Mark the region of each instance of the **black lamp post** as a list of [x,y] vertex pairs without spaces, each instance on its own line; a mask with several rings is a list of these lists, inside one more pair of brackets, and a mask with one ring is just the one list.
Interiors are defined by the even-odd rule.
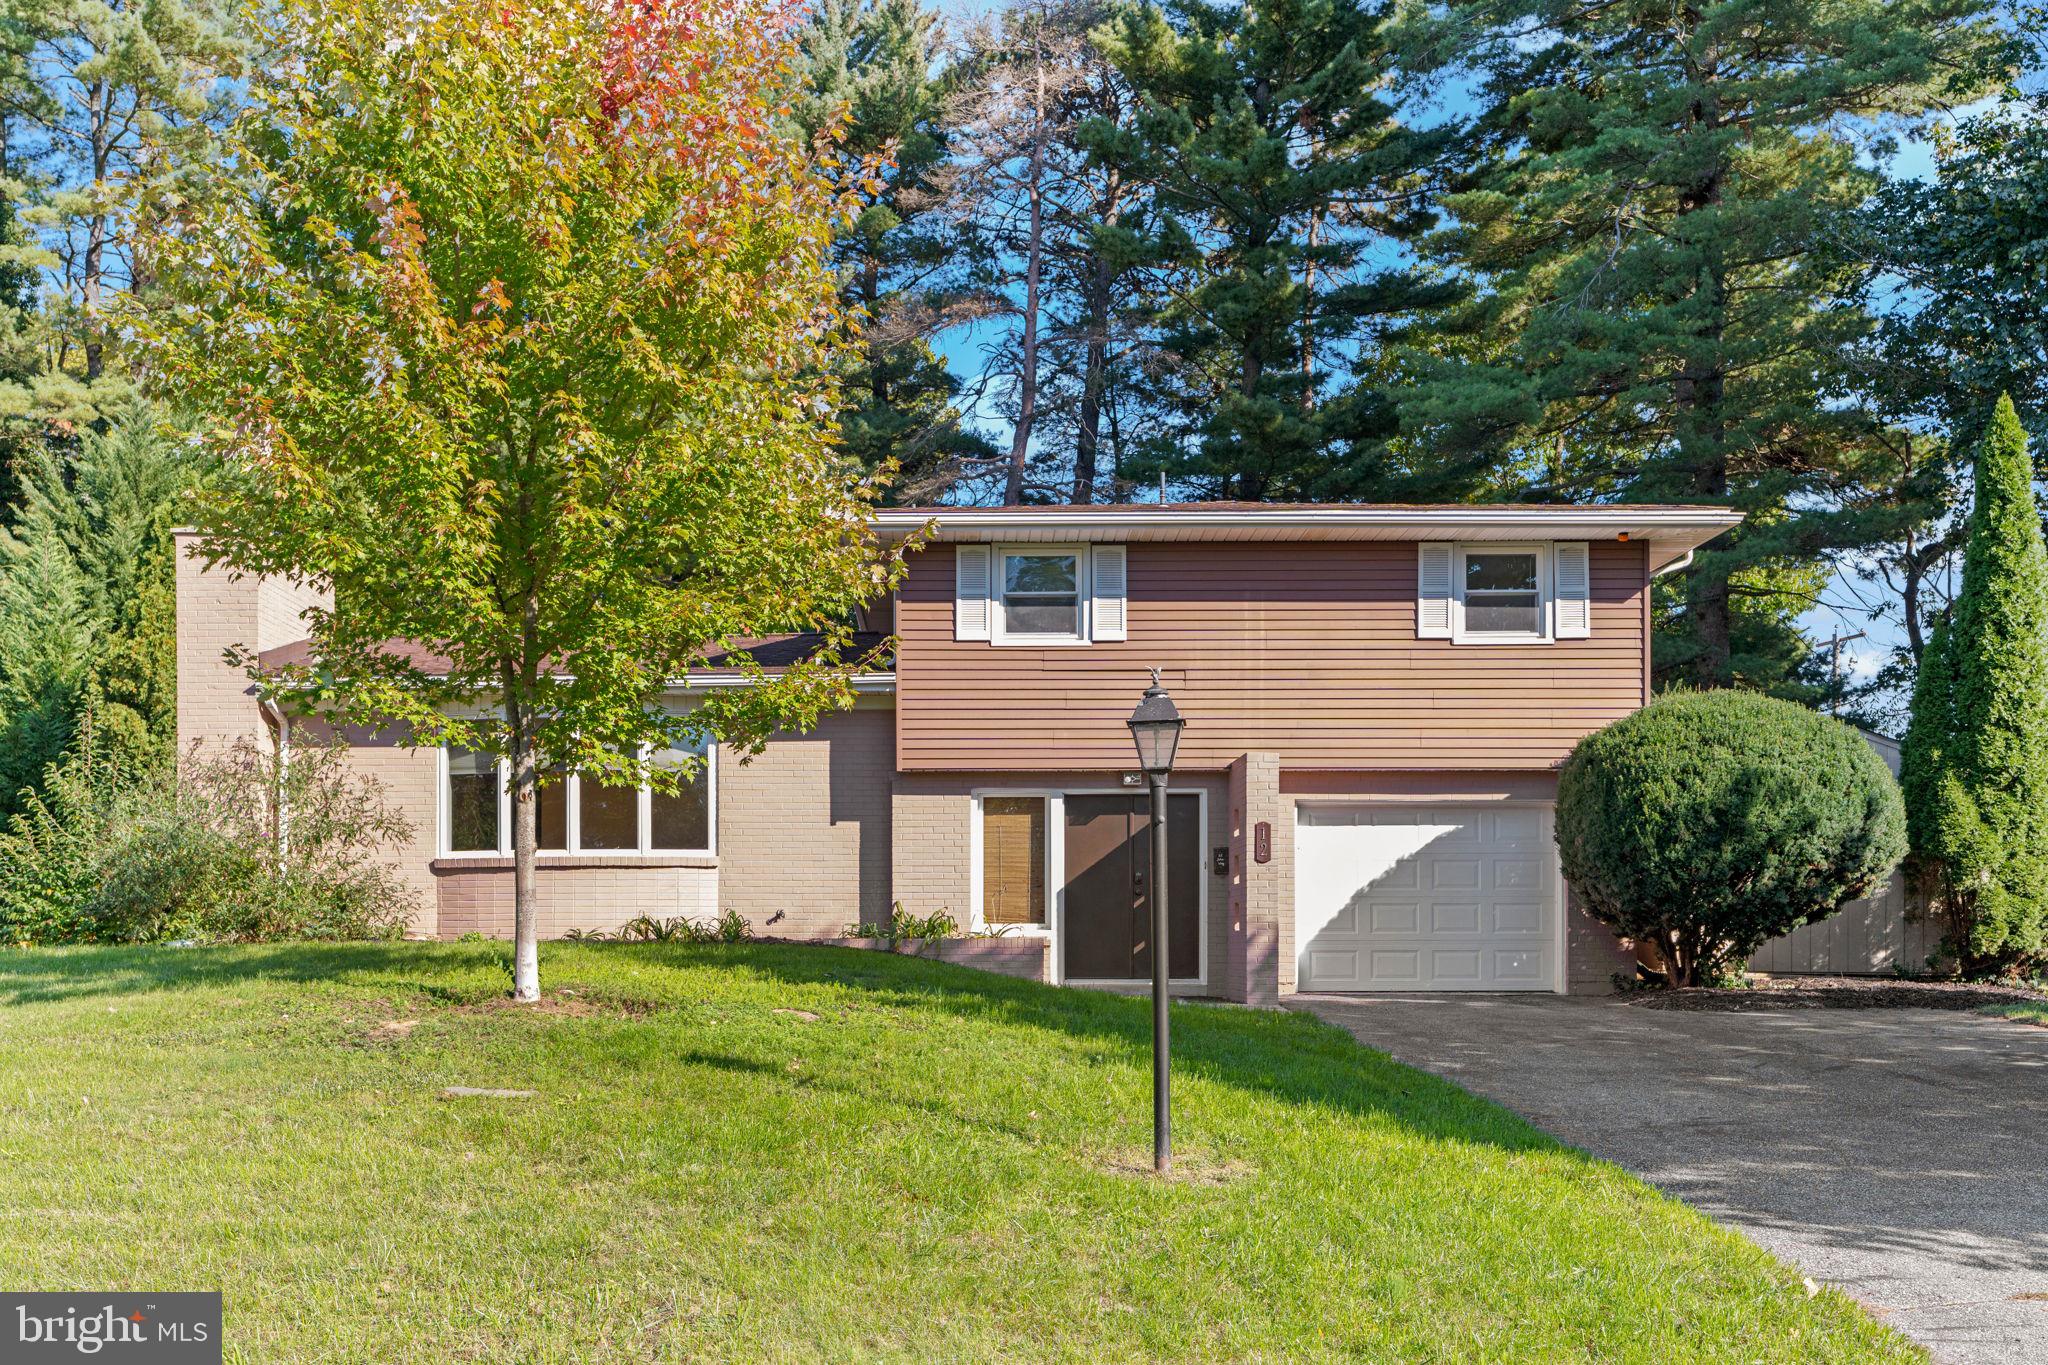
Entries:
[[1154,1037],[1154,1169],[1162,1174],[1170,1168],[1170,1048],[1168,1003],[1167,782],[1184,722],[1159,679],[1159,669],[1153,669],[1152,682],[1127,722],[1150,787],[1152,966]]

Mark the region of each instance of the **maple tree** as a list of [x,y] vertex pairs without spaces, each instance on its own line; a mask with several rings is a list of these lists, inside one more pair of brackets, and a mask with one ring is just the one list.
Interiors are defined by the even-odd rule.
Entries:
[[[891,585],[899,562],[875,547],[865,528],[878,477],[835,449],[835,348],[843,344],[829,249],[860,168],[835,168],[830,151],[791,134],[784,104],[801,14],[793,4],[706,0],[281,0],[262,15],[268,52],[230,139],[233,169],[189,196],[168,187],[148,218],[161,304],[133,316],[157,383],[212,416],[202,435],[224,455],[225,476],[203,499],[204,552],[253,574],[308,575],[333,589],[337,607],[308,615],[317,664],[285,673],[272,685],[345,721],[403,727],[408,742],[498,753],[509,764],[517,910],[514,995],[538,998],[534,871],[536,790],[570,769],[612,785],[680,781],[648,755],[716,741],[746,751],[851,699],[853,609]],[[745,639],[789,629],[819,632],[816,652],[772,674],[744,651]],[[746,681],[674,705],[675,685],[708,656],[733,648]]]

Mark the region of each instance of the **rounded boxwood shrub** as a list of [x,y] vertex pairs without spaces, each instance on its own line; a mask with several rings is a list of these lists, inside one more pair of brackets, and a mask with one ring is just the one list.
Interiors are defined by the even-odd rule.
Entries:
[[1556,826],[1563,872],[1591,915],[1627,937],[1656,944],[1673,985],[1711,984],[1736,968],[1767,939],[1828,916],[1881,885],[1906,853],[1905,816],[1897,785],[1881,759],[1852,727],[1791,703],[1744,691],[1670,694],[1578,744],[1560,774]]

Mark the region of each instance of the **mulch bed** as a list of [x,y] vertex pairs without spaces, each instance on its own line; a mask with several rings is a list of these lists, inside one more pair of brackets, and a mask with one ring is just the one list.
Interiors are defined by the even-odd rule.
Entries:
[[1925,1008],[1962,1010],[2022,1001],[2048,1001],[2048,994],[2027,988],[1976,983],[1900,979],[1797,976],[1755,976],[1751,988],[1685,988],[1674,990],[1646,990],[1630,997],[1630,1003],[1649,1008],[1683,1010],[1724,1010]]

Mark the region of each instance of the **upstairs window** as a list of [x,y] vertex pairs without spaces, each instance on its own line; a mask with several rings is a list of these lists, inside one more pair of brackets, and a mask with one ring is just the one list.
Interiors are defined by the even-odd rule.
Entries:
[[1000,557],[999,630],[1005,640],[1082,641],[1082,557],[1076,550],[1005,550]]
[[1417,545],[1416,637],[1476,645],[1548,644],[1555,641],[1588,638],[1592,635],[1593,605],[1589,543],[1561,541],[1536,543],[1424,542]]
[[954,639],[1027,647],[1079,645],[1128,640],[1127,548],[1120,543],[1058,545],[1024,544],[1002,546],[968,543],[954,547]]
[[1464,634],[1536,638],[1546,635],[1539,553],[1532,549],[1469,549],[1463,555],[1461,591]]

